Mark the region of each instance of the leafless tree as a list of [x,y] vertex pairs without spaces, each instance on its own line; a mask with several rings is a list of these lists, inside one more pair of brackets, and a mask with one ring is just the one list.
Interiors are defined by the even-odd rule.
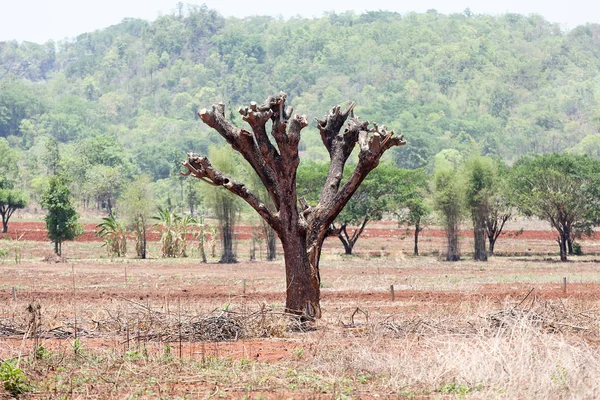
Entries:
[[[243,120],[249,124],[250,131],[233,125],[225,117],[224,103],[214,104],[210,110],[203,109],[198,113],[201,120],[220,134],[237,151],[246,159],[264,184],[272,204],[265,204],[243,183],[237,181],[214,168],[206,157],[191,153],[183,164],[188,169],[187,173],[214,186],[222,186],[243,199],[270,225],[280,238],[284,254],[287,289],[285,310],[309,320],[321,317],[320,302],[320,283],[319,262],[322,246],[332,223],[364,179],[378,164],[383,153],[392,147],[406,144],[401,135],[396,137],[384,126],[380,127],[375,124],[369,129],[369,121],[362,121],[353,115],[355,103],[349,102],[346,108],[335,107],[321,120],[316,121],[323,143],[330,155],[330,167],[318,204],[311,206],[303,199],[297,199],[296,172],[300,161],[298,148],[301,130],[308,125],[306,115],[293,114],[293,109],[285,105],[287,97],[283,92],[276,96],[270,97],[261,105],[252,102],[250,106],[239,110]],[[343,171],[346,163],[357,144],[359,148],[358,161],[353,172],[346,181],[342,182]],[[270,136],[267,128],[270,121]]]

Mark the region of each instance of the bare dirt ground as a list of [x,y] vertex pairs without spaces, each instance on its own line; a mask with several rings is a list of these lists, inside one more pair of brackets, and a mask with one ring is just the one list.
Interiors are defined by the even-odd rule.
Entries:
[[[586,255],[564,264],[557,261],[553,231],[509,232],[498,240],[498,255],[486,263],[441,261],[436,254],[443,250],[443,235],[438,230],[425,230],[420,245],[426,256],[411,257],[412,238],[392,224],[380,223],[367,230],[356,248],[357,257],[343,256],[336,238],[329,239],[321,262],[323,318],[308,332],[298,332],[282,314],[285,291],[283,263],[258,261],[221,265],[213,257],[207,265],[200,262],[193,251],[190,259],[158,259],[158,243],[152,243],[150,260],[108,259],[90,224],[84,239],[64,245],[66,260],[59,262],[41,260],[52,250],[39,223],[17,222],[10,229],[23,235],[20,241],[0,241],[11,253],[0,265],[0,357],[25,372],[23,398],[502,398],[599,398],[600,394],[600,275],[596,238],[582,242]],[[243,228],[238,251],[240,260],[247,259],[251,227]],[[24,258],[18,265],[10,256],[17,248]],[[466,254],[470,244],[467,230],[461,243]],[[228,327],[227,335],[214,326]]]

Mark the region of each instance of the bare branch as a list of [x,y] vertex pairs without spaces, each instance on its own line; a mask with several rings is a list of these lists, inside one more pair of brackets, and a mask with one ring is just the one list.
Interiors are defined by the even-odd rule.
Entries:
[[249,123],[253,130],[254,134],[233,125],[224,118],[225,109],[223,103],[213,105],[212,110],[202,109],[198,114],[202,121],[215,130],[237,151],[244,157],[255,171],[263,183],[277,209],[280,205],[280,194],[274,172],[278,169],[277,162],[279,156],[267,136],[265,126],[272,113],[267,106],[259,106],[252,102],[249,108],[239,110],[244,120]]
[[[340,183],[343,176],[345,165],[354,148],[359,136],[360,132],[368,130],[368,121],[363,122],[357,117],[350,120],[347,127],[344,131],[333,136],[333,132],[329,132],[327,135],[335,140],[330,143],[329,152],[331,161],[325,184],[320,195],[320,204],[328,204],[332,200],[334,195],[338,192]],[[327,126],[334,126],[339,118],[339,110],[335,113],[331,113],[328,117],[334,118]],[[350,112],[352,107],[349,107]],[[350,106],[353,106],[353,102]]]
[[333,107],[323,120],[317,119],[317,125],[320,132],[323,143],[331,155],[332,153],[333,143],[349,115],[352,113],[356,103],[352,102],[348,102],[346,109],[342,113],[340,105]]
[[278,230],[280,223],[278,216],[273,214],[263,202],[242,183],[236,181],[228,176],[213,168],[208,159],[193,153],[188,153],[188,159],[181,164],[188,169],[189,173],[183,175],[191,175],[214,186],[222,186],[234,194],[240,197],[259,213],[259,214],[273,229]]
[[337,216],[368,174],[371,171],[378,166],[381,156],[390,148],[394,146],[402,146],[406,144],[402,135],[395,137],[393,131],[388,132],[385,126],[380,129],[375,123],[374,128],[368,131],[363,130],[359,132],[358,142],[360,146],[359,161],[351,176],[343,186],[332,198],[328,203],[318,204],[327,210],[324,222],[329,225]]

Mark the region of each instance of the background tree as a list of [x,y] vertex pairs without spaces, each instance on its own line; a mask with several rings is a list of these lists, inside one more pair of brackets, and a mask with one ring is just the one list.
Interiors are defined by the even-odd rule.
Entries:
[[[318,202],[313,206],[302,200],[299,210],[296,182],[296,172],[300,162],[299,151],[300,131],[309,124],[306,117],[294,114],[292,108],[286,106],[287,95],[281,93],[267,99],[262,106],[252,102],[249,107],[240,109],[241,118],[250,125],[251,132],[237,127],[225,119],[225,108],[222,103],[213,105],[211,110],[202,109],[199,113],[201,119],[220,134],[251,166],[260,178],[269,194],[271,204],[265,204],[246,186],[214,168],[207,158],[190,153],[184,165],[188,170],[188,174],[217,186],[222,186],[247,202],[277,233],[283,245],[286,271],[286,310],[309,319],[320,318],[320,284],[319,263],[322,246],[331,225],[371,170],[378,166],[381,156],[391,147],[405,144],[402,137],[393,137],[393,132],[376,125],[370,129],[368,120],[364,122],[352,115],[356,103],[349,103],[345,110],[335,106],[322,120],[316,120],[322,141],[330,156],[329,171]],[[359,150],[357,163],[350,177],[342,184],[345,165],[356,146]],[[269,123],[275,144],[271,141],[267,129]],[[342,130],[347,120],[346,128]]]
[[2,218],[2,233],[8,233],[8,223],[11,217],[16,210],[25,208],[27,204],[27,200],[23,192],[18,190],[13,189],[13,185],[10,183],[0,174],[0,215]]
[[[340,224],[336,226],[336,221],[332,225],[332,229],[342,243],[346,254],[350,255],[361,234],[369,221],[378,221],[382,219],[384,214],[396,208],[395,203],[403,201],[400,191],[406,188],[409,183],[404,180],[404,171],[396,168],[389,164],[382,164],[367,176],[335,220]],[[350,236],[348,233],[349,224],[358,226]]]
[[[207,190],[204,197],[206,198],[208,207],[213,210],[219,224],[219,237],[221,245],[221,255],[219,263],[237,263],[237,258],[234,247],[235,235],[235,228],[240,216],[240,209],[241,205],[238,199],[235,195],[224,189],[219,188],[216,190]],[[213,161],[215,167],[227,174],[243,174],[244,172],[239,165],[240,161],[234,152],[227,148],[218,148],[213,146],[209,150],[209,155]]]
[[550,223],[553,228],[557,230],[561,261],[567,261],[567,254],[573,254],[569,244],[577,231],[582,232],[588,230],[597,223],[596,216],[600,214],[600,197],[596,189],[600,182],[600,160],[584,156],[554,153],[549,155],[524,157],[515,164],[513,173],[511,177],[511,184],[515,193],[517,206],[521,212],[527,216],[535,216]]
[[154,195],[152,189],[150,178],[148,176],[142,175],[126,186],[125,190],[120,197],[119,206],[119,211],[124,217],[130,230],[132,230],[134,234],[136,242],[136,255],[142,259],[147,259],[147,232],[150,227],[150,220],[154,211]]
[[47,211],[45,218],[46,228],[48,232],[48,236],[53,243],[55,252],[58,256],[62,256],[62,242],[74,239],[81,234],[83,230],[78,221],[80,216],[73,207],[70,191],[64,178],[60,176],[54,176],[50,179],[48,188],[42,197],[42,205]]
[[491,197],[494,189],[494,177],[493,165],[490,159],[479,156],[469,158],[462,167],[461,171],[464,184],[466,205],[470,212],[473,225],[474,245],[474,260],[479,261],[487,261],[488,254],[486,248],[486,221],[490,212]]
[[502,232],[507,221],[513,217],[515,211],[514,198],[513,194],[510,189],[509,180],[511,169],[499,159],[497,157],[494,161],[494,166],[493,170],[494,176],[492,182],[493,188],[488,197],[488,201],[487,212],[485,218],[485,227],[489,245],[488,250],[488,255],[493,256],[496,242]]
[[460,250],[458,240],[458,235],[459,227],[463,217],[464,209],[464,191],[459,180],[458,174],[452,168],[442,168],[435,172],[433,179],[433,195],[434,209],[440,216],[446,232],[447,244],[446,261],[460,261]]
[[395,188],[401,192],[401,201],[396,205],[398,220],[399,224],[404,223],[413,228],[414,245],[413,252],[415,256],[419,256],[419,235],[424,229],[429,220],[429,216],[431,213],[431,207],[427,202],[427,195],[428,177],[425,170],[423,168],[414,170],[403,170],[405,175],[405,185]]

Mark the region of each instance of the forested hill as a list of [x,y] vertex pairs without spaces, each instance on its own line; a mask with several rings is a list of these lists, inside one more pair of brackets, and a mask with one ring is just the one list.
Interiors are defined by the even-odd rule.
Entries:
[[[0,138],[0,147],[10,145],[13,158],[19,158],[21,182],[30,182],[30,178],[46,173],[52,158],[48,150],[49,137],[56,140],[62,156],[62,167],[83,183],[95,167],[98,178],[119,165],[125,180],[144,172],[158,180],[170,177],[187,150],[202,152],[221,138],[207,132],[195,116],[198,109],[223,100],[238,120],[237,107],[285,90],[296,112],[307,114],[310,120],[324,115],[331,106],[355,99],[357,115],[404,133],[410,144],[391,155],[399,167],[422,167],[439,151],[447,148],[498,155],[510,161],[530,152],[542,153],[568,150],[600,154],[600,25],[585,25],[566,32],[540,17],[509,14],[499,17],[463,14],[443,15],[433,11],[403,15],[387,12],[329,14],[317,19],[280,19],[265,17],[226,19],[205,7],[187,6],[153,22],[131,19],[105,29],[81,35],[72,40],[47,44],[0,42]],[[312,124],[303,141],[308,158],[323,159],[327,155]]]

